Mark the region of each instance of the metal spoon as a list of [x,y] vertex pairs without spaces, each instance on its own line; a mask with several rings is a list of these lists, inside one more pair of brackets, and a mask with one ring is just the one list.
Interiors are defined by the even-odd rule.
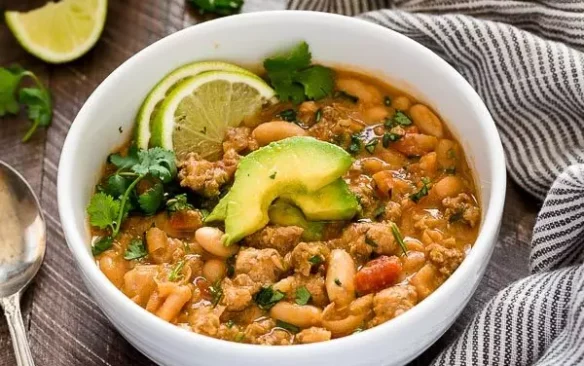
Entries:
[[8,322],[18,366],[33,366],[34,364],[27,339],[20,309],[21,294],[36,274],[42,263],[46,247],[46,232],[44,218],[36,195],[24,178],[15,170],[0,160],[0,301]]

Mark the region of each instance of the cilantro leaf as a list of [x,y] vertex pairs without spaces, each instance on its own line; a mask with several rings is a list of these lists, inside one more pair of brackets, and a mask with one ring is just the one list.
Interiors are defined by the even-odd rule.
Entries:
[[87,212],[89,216],[90,225],[103,229],[108,227],[114,232],[117,224],[116,222],[120,209],[120,201],[116,200],[110,195],[103,193],[95,193],[93,196],[87,208]]
[[111,248],[113,244],[113,238],[110,236],[105,236],[100,238],[96,241],[94,243],[92,246],[92,252],[93,256],[96,256]]
[[155,147],[147,150],[142,150],[138,151],[138,158],[139,162],[131,167],[132,171],[140,175],[150,174],[155,177],[158,177],[164,183],[168,183],[177,175],[177,169],[175,159],[175,155],[173,151],[166,150],[159,147]]
[[103,187],[103,191],[107,194],[113,197],[119,197],[123,195],[128,187],[129,183],[127,179],[118,174],[114,174],[107,178],[105,185]]
[[178,194],[173,198],[169,199],[166,203],[167,209],[167,211],[171,212],[175,212],[184,210],[193,209],[192,205],[188,203],[186,194]]
[[375,150],[377,143],[378,145],[378,140],[379,139],[375,138],[371,140],[365,145],[365,149],[370,153],[368,154],[373,154]]
[[132,146],[129,150],[125,157],[117,153],[115,154],[111,154],[108,159],[114,165],[119,169],[122,170],[130,169],[133,166],[139,163],[138,156],[138,151],[136,147]]
[[425,177],[421,179],[423,185],[418,192],[411,194],[409,197],[411,200],[417,203],[421,198],[428,195],[430,187],[430,180]]
[[354,155],[355,154],[359,153],[361,149],[362,142],[358,135],[354,134],[355,135],[351,135],[351,140],[350,144],[348,148],[348,152]]
[[288,51],[276,55],[269,58],[264,61],[264,68],[269,72],[286,70],[287,71],[292,71],[308,67],[311,63],[311,55],[308,44],[304,41],[303,41]]
[[141,239],[133,239],[128,246],[128,247],[124,255],[124,259],[129,260],[133,260],[141,258],[146,256],[147,252],[143,242]]
[[212,305],[215,306],[218,304],[221,299],[223,295],[223,290],[221,286],[221,281],[217,280],[213,285],[209,286],[209,291],[212,297]]
[[283,71],[275,71],[267,73],[272,85],[276,91],[280,100],[286,101],[290,101],[296,104],[302,103],[305,99],[304,93],[304,89],[302,85],[294,82],[292,76],[292,71],[285,70]]
[[278,290],[275,290],[270,286],[266,287],[263,287],[258,293],[254,295],[254,300],[260,309],[268,310],[274,306],[274,305],[285,297],[284,293]]
[[412,124],[413,123],[409,117],[404,113],[400,111],[396,111],[395,115],[393,117],[393,121],[399,125],[406,126],[408,126]]
[[334,79],[333,71],[329,68],[319,65],[315,65],[296,74],[295,79],[296,81],[304,86],[304,91],[308,99],[316,100],[321,99],[332,93],[334,86]]
[[305,287],[307,286],[302,286],[296,289],[295,300],[298,305],[306,305],[309,301],[311,298],[311,294],[307,288]]
[[324,262],[324,259],[319,255],[315,255],[311,257],[307,260],[313,265],[318,265]]
[[52,117],[52,108],[50,94],[43,86],[38,88],[21,88],[19,95],[19,102],[27,107],[27,113],[28,117],[33,123],[31,127],[22,139],[24,142],[29,139],[39,126],[46,127],[50,125]]
[[141,209],[148,215],[152,215],[157,211],[161,204],[163,200],[164,192],[162,184],[156,183],[143,193],[139,195],[138,200]]
[[204,14],[205,12],[214,13],[220,15],[230,15],[239,12],[243,6],[244,0],[189,0],[189,3],[198,9],[201,14]]
[[297,120],[297,112],[293,109],[287,109],[278,113],[276,116],[280,118],[285,121],[292,122],[298,121]]
[[264,67],[268,73],[268,77],[278,96],[283,101],[291,101],[297,104],[302,102],[307,99],[320,99],[332,93],[334,85],[333,75],[333,71],[326,67],[319,65],[315,65],[311,66],[311,55],[307,42],[301,42],[287,52],[281,53],[268,58],[264,62]]
[[289,323],[277,319],[276,322],[276,327],[282,328],[290,332],[295,334],[301,331],[299,327]]
[[177,262],[173,268],[172,267],[171,271],[168,276],[168,280],[171,281],[175,281],[183,276],[182,273],[183,268],[185,264],[185,260],[180,260],[182,261]]
[[20,107],[17,99],[17,88],[25,74],[25,70],[18,67],[12,67],[10,68],[0,68],[0,117],[6,115],[7,113],[14,114],[18,113]]

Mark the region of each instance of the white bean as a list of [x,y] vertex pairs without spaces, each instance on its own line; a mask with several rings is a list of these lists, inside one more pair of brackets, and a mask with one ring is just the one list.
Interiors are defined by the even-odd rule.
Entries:
[[308,328],[314,326],[320,326],[322,319],[322,312],[320,308],[310,305],[300,305],[288,302],[282,301],[271,307],[270,314],[271,317],[302,328]]
[[329,260],[325,283],[329,300],[340,307],[348,306],[355,298],[355,292],[354,279],[356,272],[355,264],[349,253],[341,249],[336,249],[331,252]]
[[203,227],[198,229],[195,233],[195,240],[208,252],[219,257],[225,258],[229,257],[238,252],[240,246],[236,245],[232,245],[228,246],[223,245],[222,238],[224,234],[220,229],[212,227]]
[[225,277],[226,271],[226,266],[225,261],[217,259],[209,259],[204,263],[202,271],[205,278],[212,283],[214,283],[219,280]]
[[272,142],[295,136],[306,136],[308,133],[299,126],[293,123],[281,121],[274,121],[261,124],[254,129],[252,133],[253,138],[255,138],[260,146],[264,146]]

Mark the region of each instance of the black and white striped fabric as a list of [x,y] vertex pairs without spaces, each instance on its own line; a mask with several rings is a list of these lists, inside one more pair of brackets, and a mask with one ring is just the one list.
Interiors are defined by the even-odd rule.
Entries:
[[467,327],[461,336],[435,359],[434,365],[584,365],[584,52],[584,0],[554,0],[520,1],[492,0],[290,0],[289,8],[331,12],[359,16],[397,31],[427,46],[455,67],[479,93],[489,108],[498,127],[506,153],[508,171],[513,179],[523,188],[544,202],[534,229],[530,260],[532,275],[509,286],[492,299]]

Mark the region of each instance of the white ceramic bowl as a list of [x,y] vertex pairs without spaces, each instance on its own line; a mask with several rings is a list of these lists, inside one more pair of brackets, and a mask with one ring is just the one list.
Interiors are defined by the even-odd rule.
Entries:
[[[497,237],[503,208],[506,179],[504,156],[498,133],[488,111],[479,97],[467,82],[448,64],[426,48],[404,36],[374,24],[351,18],[321,13],[289,12],[264,12],[233,16],[194,26],[171,35],[139,52],[114,71],[91,95],[73,123],[63,147],[58,176],[58,200],[61,219],[66,239],[90,292],[101,309],[127,340],[154,361],[164,365],[211,365],[222,366],[245,365],[264,366],[283,365],[397,365],[405,363],[421,353],[446,331],[469,300],[484,273]],[[453,275],[433,294],[402,316],[362,333],[318,344],[281,347],[264,347],[223,341],[189,332],[161,320],[135,304],[113,286],[95,264],[90,249],[85,210],[106,158],[111,151],[129,139],[137,110],[146,94],[166,73],[183,64],[197,60],[223,60],[246,65],[259,65],[266,56],[295,44],[303,39],[308,42],[315,60],[327,64],[339,64],[368,72],[406,90],[438,111],[462,143],[476,175],[483,211],[480,235],[469,255]]]

